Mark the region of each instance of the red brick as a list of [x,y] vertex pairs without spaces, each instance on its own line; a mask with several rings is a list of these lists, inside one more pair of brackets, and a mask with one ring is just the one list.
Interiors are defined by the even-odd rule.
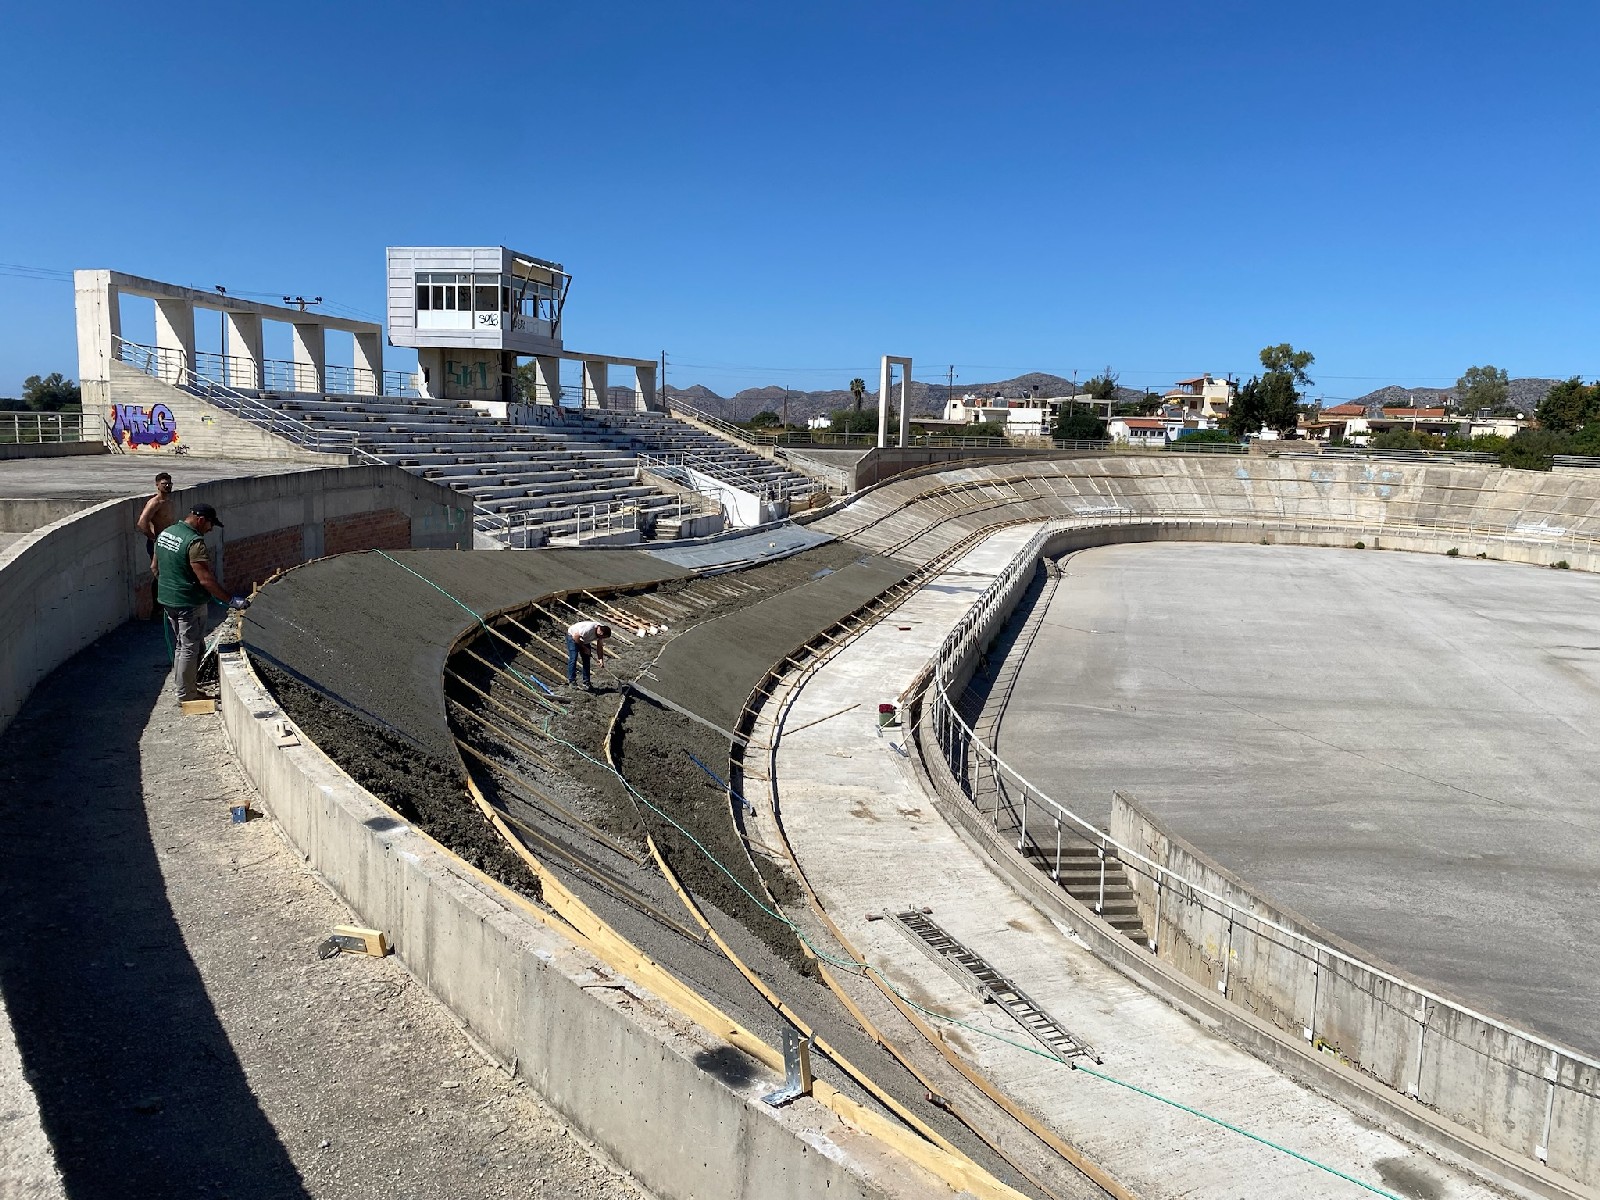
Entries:
[[398,550],[409,549],[411,545],[411,528],[409,516],[395,509],[385,509],[372,512],[325,520],[323,527],[324,543],[324,554],[331,555],[355,551],[375,549]]

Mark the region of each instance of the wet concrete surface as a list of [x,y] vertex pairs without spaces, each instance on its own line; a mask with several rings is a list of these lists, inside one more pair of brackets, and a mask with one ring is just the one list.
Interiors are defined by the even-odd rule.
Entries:
[[838,543],[826,560],[816,551],[788,561],[805,566],[809,573],[781,593],[713,621],[704,622],[670,644],[645,682],[653,692],[729,730],[733,726],[752,688],[772,665],[809,638],[912,573],[914,566]]
[[242,640],[252,658],[317,691],[364,720],[449,762],[456,758],[442,703],[442,673],[450,643],[476,623],[473,613],[491,613],[544,594],[578,588],[682,578],[685,571],[633,550],[553,550],[522,552],[428,550],[357,553],[319,561],[291,571],[264,590],[246,618]]

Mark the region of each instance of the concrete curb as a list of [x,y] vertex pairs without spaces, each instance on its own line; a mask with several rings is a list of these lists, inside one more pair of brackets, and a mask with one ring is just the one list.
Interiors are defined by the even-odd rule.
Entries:
[[366,923],[385,932],[405,965],[493,1055],[521,1070],[547,1102],[659,1196],[687,1200],[780,1200],[787,1197],[893,1198],[947,1194],[918,1170],[805,1097],[778,1111],[759,1102],[780,1080],[755,1064],[721,1079],[714,1072],[728,1049],[715,1035],[684,1020],[655,997],[636,987],[595,987],[610,974],[547,914],[465,864],[382,805],[311,744],[279,748],[276,727],[285,719],[240,652],[221,655],[222,714],[241,764],[290,842]]

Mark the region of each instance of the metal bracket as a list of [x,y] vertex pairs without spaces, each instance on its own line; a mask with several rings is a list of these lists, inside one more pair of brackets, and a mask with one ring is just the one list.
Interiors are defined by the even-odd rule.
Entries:
[[812,1091],[812,1075],[810,1065],[810,1053],[811,1039],[803,1037],[791,1026],[785,1025],[782,1032],[782,1043],[785,1065],[786,1081],[784,1086],[763,1096],[763,1101],[771,1107],[780,1107]]

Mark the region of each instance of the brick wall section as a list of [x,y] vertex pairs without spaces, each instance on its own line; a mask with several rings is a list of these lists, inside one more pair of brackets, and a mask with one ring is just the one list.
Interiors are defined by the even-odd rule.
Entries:
[[375,549],[394,550],[410,549],[412,542],[410,516],[395,509],[384,509],[362,514],[325,520],[323,524],[324,554],[329,556],[347,552]]
[[262,534],[225,541],[222,559],[224,588],[235,594],[246,593],[255,585],[264,581],[276,571],[298,565],[305,560],[303,533],[299,525]]

